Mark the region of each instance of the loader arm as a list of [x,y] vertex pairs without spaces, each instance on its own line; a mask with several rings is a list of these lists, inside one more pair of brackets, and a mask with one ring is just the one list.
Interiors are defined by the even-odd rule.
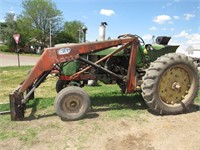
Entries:
[[88,43],[74,44],[69,44],[69,46],[59,47],[60,48],[55,47],[51,48],[46,48],[44,51],[44,52],[32,70],[21,86],[19,90],[20,93],[22,93],[39,77],[46,71],[49,71],[53,69],[54,68],[54,64],[58,64],[64,62],[65,62],[79,58],[79,55],[85,54],[98,51],[111,47],[116,46],[133,41],[135,39],[133,38],[123,38],[125,39],[120,39],[105,41]]
[[[137,37],[128,37],[126,38],[121,38],[113,40],[104,41],[87,43],[72,44],[66,45],[68,46],[58,47],[46,48],[40,58],[31,71],[28,76],[16,90],[9,94],[10,104],[11,116],[11,120],[23,120],[24,116],[25,104],[28,100],[29,97],[34,91],[45,79],[52,70],[56,64],[58,64],[80,58],[80,55],[86,54],[103,50],[107,48],[108,48],[120,45],[127,43],[132,43],[136,45],[138,45],[138,41]],[[32,88],[29,92],[29,93],[24,96],[23,94],[29,87],[33,87]]]

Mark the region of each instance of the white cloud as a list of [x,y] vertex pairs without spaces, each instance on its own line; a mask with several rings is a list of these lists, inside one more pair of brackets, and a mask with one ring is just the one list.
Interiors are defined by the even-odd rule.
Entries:
[[153,26],[149,28],[149,30],[154,31],[156,31],[158,29],[154,26]]
[[178,16],[173,16],[173,18],[177,20],[181,18]]
[[180,42],[177,40],[172,39],[169,41],[169,45],[180,45]]
[[112,10],[106,9],[101,9],[100,12],[101,15],[110,16],[114,15],[116,13]]
[[171,17],[167,15],[158,15],[160,16],[156,16],[153,21],[156,23],[161,24],[165,24],[166,22],[170,23],[168,22],[171,21]]
[[182,31],[178,34],[173,36],[178,38],[181,37],[187,37],[189,34],[184,30]]
[[195,40],[197,44],[198,42],[200,45],[200,34],[198,33],[193,33],[195,34],[190,34],[188,37],[190,40],[195,42]]
[[185,38],[186,40],[185,44],[190,45],[200,45],[200,34],[198,33],[194,33],[190,34],[184,30],[182,31],[177,35],[174,35],[175,38]]
[[148,34],[144,35],[143,34],[142,38],[144,41],[148,43],[151,39],[152,41],[152,35]]
[[166,31],[168,29],[166,28],[162,28],[163,31]]
[[185,43],[188,45],[200,45],[200,41],[198,40],[189,40]]
[[171,28],[170,31],[175,31],[175,29],[173,28]]
[[195,14],[191,14],[187,13],[185,14],[184,15],[184,19],[186,20],[190,20],[190,19],[195,17]]

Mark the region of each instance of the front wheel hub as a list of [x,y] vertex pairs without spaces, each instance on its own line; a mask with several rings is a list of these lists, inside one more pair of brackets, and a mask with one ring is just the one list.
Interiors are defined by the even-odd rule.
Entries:
[[76,96],[69,96],[66,100],[65,104],[63,109],[64,109],[69,112],[73,113],[77,111],[79,111],[80,108],[82,104],[81,105],[81,101],[80,97]]

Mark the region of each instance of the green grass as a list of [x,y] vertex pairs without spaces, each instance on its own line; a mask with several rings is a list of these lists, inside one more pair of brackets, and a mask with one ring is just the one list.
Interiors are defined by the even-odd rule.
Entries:
[[27,128],[29,129],[26,129],[22,132],[24,133],[22,133],[15,131],[9,130],[11,131],[4,130],[6,131],[0,131],[0,140],[5,140],[13,138],[17,138],[18,137],[20,141],[21,141],[29,145],[30,144],[32,144],[36,138],[37,134],[37,129],[31,128]]
[[0,67],[0,92],[0,103],[4,102],[8,102],[9,101],[8,97],[9,93],[10,93],[15,89],[16,89],[19,84],[24,80],[27,75],[28,71],[33,67],[31,66],[25,66],[19,67],[13,66],[15,67]]
[[[143,110],[147,108],[139,92],[133,95],[122,95],[120,90],[118,86],[116,85],[105,85],[101,83],[96,87],[91,87],[87,86],[83,88],[89,93],[91,99],[92,105],[95,109],[100,111],[107,110],[123,110],[130,111],[134,110]],[[25,66],[19,67],[21,68],[14,66],[16,67],[0,67],[0,84],[4,86],[0,86],[0,103],[9,102],[9,98],[8,97],[9,93],[15,89],[26,77],[27,76],[27,72],[33,67],[31,66]],[[37,112],[37,110],[46,109],[50,106],[53,106],[55,97],[56,95],[55,86],[57,78],[55,77],[48,77],[48,78],[35,92],[35,99],[28,102],[27,108],[32,109],[33,112]],[[5,111],[9,109],[9,104],[5,104],[7,105],[0,105],[0,111]],[[195,103],[200,104],[200,96],[199,96],[195,99]],[[120,113],[121,117],[125,112],[126,115],[125,111],[124,112],[124,113]],[[126,113],[129,114],[129,112]],[[200,95],[200,90],[199,93]]]
[[10,107],[9,103],[4,103],[6,104],[2,103],[4,104],[0,104],[0,111],[9,111]]
[[200,105],[200,89],[198,92],[198,96],[196,97],[194,101],[195,103]]
[[33,144],[33,143],[36,139],[36,137],[38,133],[38,129],[36,128],[27,128],[29,129],[25,129],[24,133],[19,136],[19,141],[20,139],[23,143],[24,142],[29,145]]
[[22,129],[17,126],[20,125],[20,124],[16,122],[12,122],[10,121],[10,117],[6,116],[1,116],[1,117],[0,121],[1,119],[0,136],[0,141],[3,141],[8,140],[14,138],[19,139],[17,140],[21,141],[26,144],[29,145],[34,144],[32,143],[36,140],[36,136],[38,135],[38,129],[34,128],[28,128],[23,125],[22,127],[23,127]]
[[[97,111],[109,110],[130,109],[145,109],[145,107],[141,106],[141,103],[142,99],[140,95],[138,94],[134,97],[134,99],[132,95],[128,95],[126,96],[121,94],[121,92],[118,86],[116,85],[105,85],[100,83],[100,85],[96,87],[84,87],[84,88],[88,93],[91,97],[92,105]],[[8,96],[10,92],[14,90],[26,77],[27,76],[27,72],[33,67],[31,66],[24,66],[20,67],[1,67],[0,70],[0,77],[1,85],[4,85],[4,87],[1,86],[0,99],[0,103],[5,102],[9,102]],[[55,97],[56,95],[55,86],[57,78],[55,77],[48,77],[48,78],[35,92],[35,99],[28,102],[27,107],[31,111],[31,115],[37,118],[37,114],[36,116],[38,110],[43,110],[48,109],[48,107],[53,106]],[[9,104],[5,105],[0,105],[0,111],[5,111],[9,109]]]
[[39,130],[36,128],[30,128],[27,126],[22,122],[11,122],[10,120],[10,116],[8,115],[2,115],[1,117],[0,115],[0,120],[1,124],[0,129],[0,141],[3,141],[8,140],[14,138],[18,139],[18,140],[23,142],[24,143],[28,145],[30,145],[36,140],[36,136],[38,135]]
[[[15,138],[24,143],[30,145],[37,141],[37,137],[42,130],[47,128],[54,130],[60,130],[60,125],[55,123],[51,123],[47,125],[36,126],[32,127],[27,126],[28,122],[27,121],[42,118],[51,118],[51,116],[55,115],[55,111],[53,106],[55,97],[56,95],[55,86],[57,78],[55,77],[49,77],[40,87],[36,89],[35,94],[35,100],[30,100],[27,104],[26,121],[23,122],[10,122],[10,115],[4,115],[0,116],[0,141],[3,141]],[[94,110],[93,111],[97,113],[102,111],[105,112],[105,119],[112,120],[123,118],[132,119],[142,121],[146,121],[141,116],[141,114],[145,114],[147,107],[144,102],[140,93],[136,93],[133,95],[122,95],[120,90],[117,85],[105,85],[101,83],[96,87],[91,87],[87,86],[83,88],[85,89],[90,96],[92,105]],[[20,67],[0,67],[0,85],[4,85],[0,87],[0,103],[9,101],[8,97],[9,93],[15,89],[19,84],[21,82],[26,78],[28,70],[32,69],[32,66],[24,66]],[[81,136],[80,135],[78,139],[79,143],[78,147],[81,149],[83,144],[91,133],[88,131],[87,135]],[[103,130],[98,124],[94,124],[91,132],[97,132]],[[9,110],[9,104],[4,105],[0,105],[0,111],[4,111]],[[78,126],[85,126],[87,120],[78,120]],[[200,104],[200,95],[195,99],[195,103]]]
[[17,137],[21,135],[17,132],[15,131],[11,131],[3,130],[5,131],[1,130],[0,133],[0,140],[4,140]]

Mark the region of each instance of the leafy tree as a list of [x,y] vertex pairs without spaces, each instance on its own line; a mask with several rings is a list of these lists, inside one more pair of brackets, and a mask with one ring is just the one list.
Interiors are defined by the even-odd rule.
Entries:
[[[20,21],[18,22],[22,29],[23,29],[23,24],[26,25],[26,30],[29,31],[23,34],[25,35],[29,34],[29,36],[36,40],[43,46],[44,46],[48,45],[49,41],[50,30],[50,26],[51,28],[52,35],[58,31],[59,31],[61,27],[60,27],[62,19],[61,16],[61,11],[57,9],[55,3],[54,3],[50,0],[24,0],[22,3],[23,10],[22,15],[20,18]],[[31,34],[27,33],[31,30]]]
[[82,22],[78,21],[74,20],[76,21],[66,21],[64,25],[64,31],[69,34],[69,35],[75,39],[75,42],[79,42],[81,38],[82,39],[83,38],[82,29],[85,25]]
[[0,22],[0,40],[4,42],[5,42],[4,30],[7,26],[5,22]]
[[11,47],[13,45],[15,45],[15,41],[13,39],[13,34],[17,33],[16,32],[16,27],[15,14],[13,13],[7,13],[5,19],[5,23],[2,23],[1,26],[2,30],[1,28],[2,32],[2,39],[5,43]]
[[20,43],[22,46],[29,45],[29,43],[35,38],[31,38],[34,37],[34,32],[35,34],[34,30],[35,30],[31,25],[32,21],[29,19],[25,19],[21,16],[19,16],[17,20],[17,31],[20,35]]
[[76,42],[75,38],[70,35],[66,32],[64,31],[60,31],[62,32],[58,32],[55,37],[54,39],[54,43],[56,44],[63,43],[75,43]]

